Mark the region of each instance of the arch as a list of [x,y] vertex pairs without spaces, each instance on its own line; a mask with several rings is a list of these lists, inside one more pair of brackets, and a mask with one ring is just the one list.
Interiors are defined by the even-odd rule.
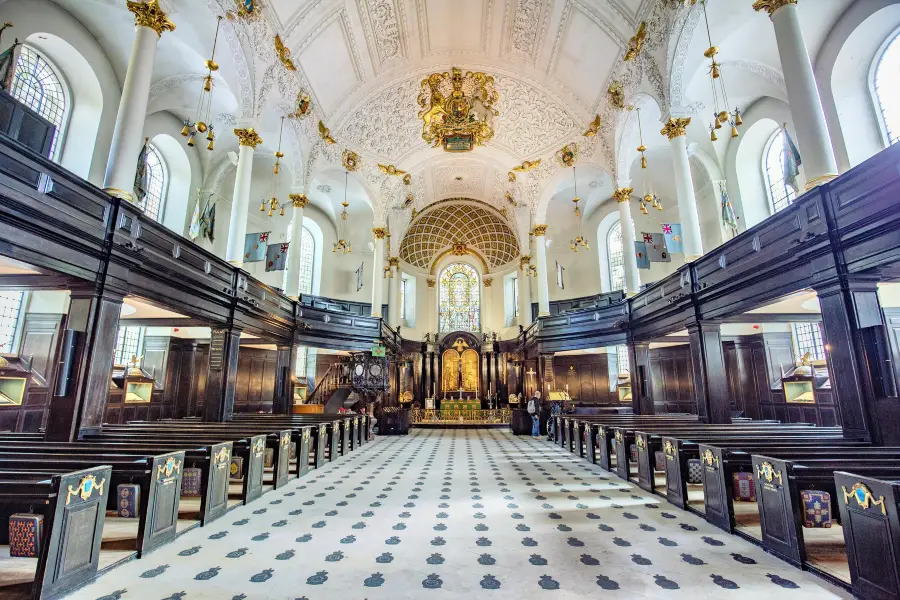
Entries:
[[308,213],[315,212],[308,207],[304,211],[304,221],[303,226],[304,230],[308,232],[312,239],[313,244],[311,290],[309,293],[317,295],[321,294],[321,278],[323,267],[322,268],[325,247],[323,231],[319,223]]
[[[900,141],[900,99],[898,95],[900,91],[900,30],[895,30],[884,42],[876,55],[869,73],[869,82],[872,98],[877,108],[876,112],[883,137],[884,145],[888,146]],[[892,69],[897,73],[892,73]]]
[[68,118],[70,100],[68,86],[63,84],[61,76],[56,68],[35,49],[24,43],[20,49],[12,85],[12,95],[56,126],[56,130],[51,145],[51,158],[58,159],[63,145]]
[[796,190],[787,183],[784,169],[785,151],[785,137],[783,129],[776,129],[767,144],[762,156],[762,166],[765,176],[767,194],[773,214],[788,207],[794,200],[797,194]]
[[480,278],[476,269],[466,262],[455,262],[445,267],[441,272],[438,279],[439,288],[438,293],[438,315],[439,333],[445,333],[455,331],[462,331],[475,332],[481,331],[481,299]]
[[608,231],[606,244],[607,252],[607,259],[610,276],[610,291],[624,290],[626,286],[625,279],[623,238],[622,234],[621,221],[617,221]]
[[146,160],[147,188],[143,203],[144,214],[160,222],[164,214],[169,182],[168,168],[165,161],[151,141],[147,146]]
[[609,234],[612,229],[620,223],[618,210],[614,209],[602,218],[597,227],[597,235],[596,246],[598,250],[598,262],[600,271],[601,291],[606,292],[612,291],[612,280],[610,271],[609,250],[608,246]]
[[[640,143],[640,133],[643,132],[643,142],[647,147],[668,146],[665,137],[655,134],[659,129],[659,122],[663,120],[661,109],[653,97],[645,93],[637,93],[630,99],[635,110],[621,112],[617,123],[616,168],[616,174],[618,178],[628,178],[629,168],[639,155],[637,148]],[[638,121],[638,115],[640,115],[640,128]]]
[[[573,184],[573,176],[570,168],[557,168],[554,174],[544,185],[539,194],[539,198],[534,210],[534,223],[547,223],[549,205],[556,196],[572,188]],[[579,193],[581,197],[582,189],[586,192],[590,183],[596,179],[602,182],[614,180],[606,169],[597,163],[579,160],[576,164]],[[585,214],[591,212],[591,206],[585,206]],[[568,197],[567,202],[572,199]]]

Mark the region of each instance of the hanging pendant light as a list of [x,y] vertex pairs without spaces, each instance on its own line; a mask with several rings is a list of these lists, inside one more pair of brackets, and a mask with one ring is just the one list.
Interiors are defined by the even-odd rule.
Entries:
[[345,178],[344,199],[341,204],[343,208],[338,226],[338,240],[334,242],[332,251],[336,253],[347,254],[352,252],[352,247],[349,239],[348,226],[349,228],[347,208],[349,205],[347,198],[348,178],[349,172],[345,170]]
[[187,145],[194,148],[196,134],[206,134],[206,140],[208,141],[207,150],[214,150],[215,137],[214,126],[211,121],[212,92],[214,87],[212,74],[220,68],[214,60],[222,16],[218,16],[213,46],[210,59],[204,62],[208,72],[203,80],[203,84],[195,114],[194,121],[184,120],[181,135],[188,138]]
[[703,55],[711,61],[709,71],[714,106],[713,121],[710,127],[711,131],[710,140],[715,142],[718,138],[714,130],[721,129],[723,124],[729,124],[731,128],[731,138],[737,138],[739,134],[738,127],[743,124],[740,108],[735,107],[733,111],[729,113],[729,102],[722,72],[721,64],[716,59],[719,49],[712,43],[707,11],[707,0],[700,0],[705,21],[709,46]]
[[570,248],[572,251],[577,253],[579,248],[580,247],[586,250],[589,249],[587,241],[583,233],[582,222],[582,212],[579,206],[580,199],[577,194],[577,180],[576,169],[573,165],[573,175],[575,196],[572,200],[575,206],[574,211],[576,230],[576,235],[574,239],[570,240]]
[[640,144],[637,149],[641,156],[641,168],[646,169],[648,165],[647,159],[645,153],[647,149],[643,142],[642,130],[642,126],[640,120],[640,108],[636,108],[638,126],[639,128]]
[[[279,138],[277,150],[274,154],[275,160],[273,168],[273,172],[270,183],[270,193],[271,197],[268,201],[269,210],[267,216],[272,217],[278,211],[279,216],[285,216],[284,206],[279,201],[276,195],[277,183],[277,178],[280,172],[280,160],[285,156],[281,151],[282,138],[283,134],[284,117],[282,115],[280,125]],[[266,201],[264,200],[261,206],[261,211],[265,210]]]

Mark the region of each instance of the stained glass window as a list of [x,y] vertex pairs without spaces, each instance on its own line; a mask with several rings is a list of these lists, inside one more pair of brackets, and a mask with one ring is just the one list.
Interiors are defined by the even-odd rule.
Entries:
[[48,62],[30,47],[23,45],[17,61],[15,74],[12,87],[12,95],[21,102],[28,106],[56,126],[50,157],[54,159],[58,158],[59,152],[58,142],[61,138],[61,132],[67,109],[67,105],[63,86],[58,75]]
[[876,103],[880,110],[882,124],[889,144],[893,144],[900,140],[900,44],[898,40],[900,36],[895,36],[891,41],[879,58],[875,69],[873,85]]
[[456,263],[448,266],[441,274],[439,296],[440,300],[439,313],[439,328],[440,332],[464,331],[475,332],[480,331],[480,301],[479,278],[474,268],[467,264],[461,263]]
[[149,143],[147,155],[147,191],[143,205],[145,214],[157,221],[159,221],[164,205],[167,193],[168,176],[166,166],[163,160],[157,149]]
[[610,275],[611,291],[624,290],[626,285],[624,271],[624,251],[621,227],[621,223],[617,222],[609,231],[607,241],[608,260]]
[[765,171],[769,195],[775,213],[789,206],[796,197],[796,190],[787,184],[784,169],[784,148],[785,142],[784,131],[779,129],[769,142],[765,155]]

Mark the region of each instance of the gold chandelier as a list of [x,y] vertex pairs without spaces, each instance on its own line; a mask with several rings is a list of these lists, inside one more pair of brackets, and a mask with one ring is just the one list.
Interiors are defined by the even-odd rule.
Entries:
[[217,17],[217,26],[211,56],[205,63],[207,74],[204,78],[194,121],[187,120],[183,121],[184,126],[180,134],[188,138],[187,145],[193,148],[195,144],[195,135],[206,133],[206,138],[208,142],[207,150],[213,151],[215,138],[213,125],[210,119],[213,83],[212,73],[220,69],[214,59],[222,16]]
[[647,159],[645,153],[647,149],[643,141],[642,130],[642,126],[640,120],[640,108],[636,108],[637,116],[637,120],[639,131],[640,144],[637,149],[641,156],[641,168],[646,169],[648,165]]
[[270,191],[271,197],[268,201],[264,200],[261,202],[260,211],[265,213],[268,204],[268,212],[267,216],[272,217],[277,209],[279,209],[279,216],[285,216],[285,209],[283,204],[280,204],[275,194],[277,177],[280,172],[280,159],[285,156],[281,151],[282,136],[283,130],[284,118],[282,115],[281,120],[278,147],[274,155],[275,159],[273,169],[273,173],[270,184]]
[[739,134],[737,128],[743,124],[741,112],[737,107],[730,113],[728,109],[729,103],[725,85],[721,70],[721,65],[715,58],[718,53],[718,48],[712,44],[707,12],[707,0],[700,0],[705,21],[709,45],[708,49],[704,52],[704,56],[712,61],[709,70],[714,106],[713,122],[710,126],[710,138],[714,143],[718,138],[716,130],[721,128],[723,123],[729,123],[731,127],[731,138],[737,138]]
[[574,211],[576,226],[576,237],[570,241],[570,249],[574,252],[578,252],[579,247],[588,250],[589,248],[587,240],[583,234],[582,219],[582,214],[579,205],[580,199],[577,194],[577,182],[576,169],[573,165],[574,192],[576,192],[572,201],[575,205]]
[[442,146],[446,152],[469,152],[476,146],[482,146],[494,136],[493,118],[499,114],[493,107],[500,97],[494,87],[494,78],[482,72],[466,72],[464,76],[460,69],[453,67],[450,73],[434,73],[422,80],[417,101],[421,109],[418,116],[423,122],[422,138],[434,147]]
[[342,203],[343,209],[341,215],[341,219],[338,224],[338,240],[334,242],[332,251],[335,253],[347,254],[352,252],[352,246],[349,240],[348,225],[348,217],[347,208],[349,205],[347,198],[348,178],[349,172],[345,170],[345,180],[344,199]]

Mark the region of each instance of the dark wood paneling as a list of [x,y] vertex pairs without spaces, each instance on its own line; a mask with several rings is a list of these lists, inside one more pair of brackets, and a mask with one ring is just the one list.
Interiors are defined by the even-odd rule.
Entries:
[[617,393],[609,391],[608,355],[604,354],[568,355],[554,357],[553,363],[556,389],[561,391],[566,389],[569,385],[569,393],[575,403],[579,405],[606,405],[618,403]]
[[697,407],[694,395],[690,346],[689,344],[649,349],[650,383],[654,410],[655,414],[670,413],[697,413]]

